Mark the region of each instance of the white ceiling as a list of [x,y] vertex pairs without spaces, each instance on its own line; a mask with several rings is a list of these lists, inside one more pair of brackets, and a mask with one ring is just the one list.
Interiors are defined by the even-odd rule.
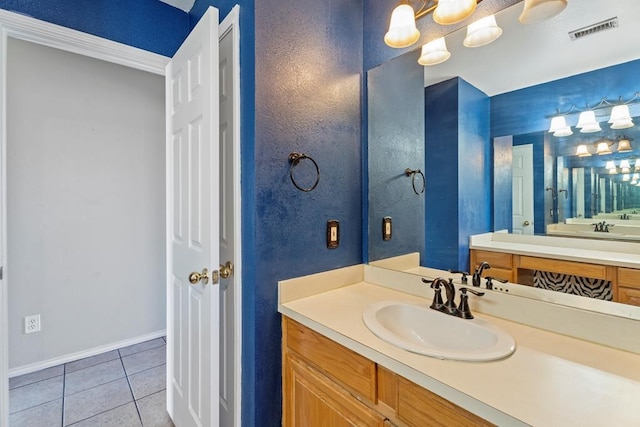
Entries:
[[[457,31],[447,36],[446,41],[452,57],[444,63],[425,68],[425,86],[458,76],[491,96],[612,65],[640,58],[640,48],[635,46],[640,18],[640,0],[605,1],[601,0],[570,0],[566,9],[559,15],[543,23],[524,25],[517,22],[523,6],[519,3],[496,14],[498,25],[503,28],[503,35],[490,45],[472,49],[463,47],[462,41],[467,30]],[[619,27],[572,41],[567,33],[616,16],[619,18]]]
[[190,11],[193,6],[195,0],[159,0],[161,1],[172,6],[173,6],[186,12]]

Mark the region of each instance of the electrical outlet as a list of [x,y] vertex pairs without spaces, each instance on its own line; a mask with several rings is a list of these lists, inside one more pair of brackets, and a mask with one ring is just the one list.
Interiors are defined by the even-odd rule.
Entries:
[[41,322],[40,315],[38,314],[36,315],[26,316],[25,319],[25,334],[33,333],[38,332],[41,330]]

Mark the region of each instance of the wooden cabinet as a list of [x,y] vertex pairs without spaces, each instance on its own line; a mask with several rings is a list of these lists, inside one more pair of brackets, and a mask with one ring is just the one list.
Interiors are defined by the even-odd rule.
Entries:
[[514,282],[515,278],[513,264],[513,257],[511,254],[479,250],[471,250],[470,263],[470,273],[473,273],[480,263],[484,261],[488,262],[492,269],[484,270],[482,276],[485,277],[489,276],[508,281]]
[[488,426],[493,425],[485,420],[459,407],[431,392],[399,376],[398,381],[398,419],[412,426],[444,426],[471,427]]
[[640,306],[640,270],[635,269],[623,268],[618,268],[617,276],[618,286],[618,301],[627,304]]
[[287,355],[284,362],[285,393],[283,400],[283,426],[309,427],[322,426],[368,426],[375,427],[384,425],[385,417],[360,402],[344,389],[308,364],[294,356]]
[[470,249],[470,267],[472,272],[482,261],[487,261],[492,268],[484,272],[483,276],[491,276],[506,279],[511,282],[531,286],[533,286],[532,271],[536,270],[604,280],[611,282],[612,286],[613,301],[640,306],[640,269],[635,269],[581,262],[559,260],[550,258],[528,256],[482,250]]
[[456,426],[492,426],[487,421],[396,374],[287,317],[283,317],[283,427],[350,426],[399,426],[403,427]]

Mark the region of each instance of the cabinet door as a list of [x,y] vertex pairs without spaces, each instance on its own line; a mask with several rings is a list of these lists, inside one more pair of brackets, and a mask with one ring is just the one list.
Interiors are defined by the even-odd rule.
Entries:
[[446,427],[450,426],[463,427],[489,427],[494,425],[487,421],[402,377],[399,377],[398,388],[398,409],[397,411],[399,419],[410,426]]
[[631,305],[640,306],[640,289],[634,288],[622,287],[618,287],[618,301],[622,303]]
[[350,394],[304,362],[287,353],[284,362],[283,425],[285,427],[306,427],[329,426],[333,427],[362,426],[384,426],[384,417],[360,402]]

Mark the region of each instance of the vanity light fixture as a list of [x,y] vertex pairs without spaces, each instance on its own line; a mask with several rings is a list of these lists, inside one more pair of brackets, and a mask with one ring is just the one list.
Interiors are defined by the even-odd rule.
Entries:
[[[557,111],[555,115],[546,117],[551,118],[551,125],[549,131],[556,136],[566,136],[571,135],[569,126],[569,131],[565,130],[567,116],[579,114],[579,118],[576,127],[583,133],[587,133],[601,131],[601,127],[596,117],[596,113],[602,110],[606,110],[610,111],[610,117],[608,121],[610,128],[615,130],[629,128],[634,126],[633,120],[630,114],[629,105],[640,104],[640,93],[636,92],[632,98],[626,101],[620,97],[618,101],[610,101],[603,98],[598,104],[591,106],[587,105],[584,110],[578,108],[574,105],[568,110],[564,112]],[[627,139],[623,138],[621,141]]]
[[588,110],[580,113],[578,122],[575,128],[579,128],[581,133],[591,133],[601,131],[601,128],[595,117],[595,112],[592,110]]
[[640,158],[638,158],[637,160],[636,158],[635,165],[634,164],[635,168],[636,171],[640,171]]
[[614,142],[609,140],[603,139],[602,139],[596,142],[596,154],[600,155],[611,154],[612,152],[610,148],[613,143]]
[[[483,0],[402,0],[402,3],[395,8],[392,12],[388,31],[384,36],[384,40],[387,45],[394,48],[404,48],[412,45],[420,38],[420,32],[416,26],[416,20],[428,14],[432,14],[435,22],[441,25],[448,25],[460,22],[472,15],[476,8],[477,3],[479,3]],[[416,5],[415,9],[412,4]]]
[[631,143],[629,139],[625,137],[622,137],[618,142],[617,152],[628,152],[632,151],[632,148]]
[[606,162],[606,164],[605,168],[608,170],[614,169],[616,168],[615,164],[613,160],[610,160]]
[[622,159],[620,163],[621,172],[624,174],[626,174],[630,173],[631,169],[629,160],[625,159]]
[[436,23],[443,25],[449,25],[458,23],[471,16],[476,9],[477,4],[476,0],[439,0],[433,14],[433,18]]
[[626,173],[628,174],[623,174],[622,181],[626,182],[629,181],[630,181],[630,174]]
[[614,175],[618,173],[617,168],[614,167],[614,168],[608,170],[608,172],[610,175]]
[[623,129],[633,127],[634,125],[630,114],[628,105],[624,104],[620,105],[617,105],[613,107],[609,121],[612,129]]
[[576,156],[583,157],[591,156],[591,153],[589,152],[586,144],[581,144],[577,146],[576,151]]
[[388,32],[384,35],[384,40],[387,45],[394,48],[404,48],[412,45],[420,38],[420,33],[416,26],[414,9],[408,4],[401,4],[394,9],[391,16]]
[[445,37],[441,37],[423,45],[421,51],[421,55],[418,61],[419,65],[428,66],[439,64],[445,61],[450,58],[451,54],[448,50],[446,46]]
[[567,0],[524,0],[524,8],[522,13],[519,17],[519,22],[523,24],[533,24],[545,21],[561,13],[567,6]]
[[555,136],[559,137],[564,136],[568,136],[572,134],[571,127],[567,126],[565,117],[561,115],[552,118],[550,127],[548,132],[551,132]]
[[501,36],[503,31],[496,23],[495,15],[490,15],[480,19],[467,26],[467,34],[462,44],[466,47],[472,48],[484,46],[496,40]]
[[630,184],[633,185],[637,185],[640,179],[640,174],[636,173],[635,173],[631,176],[631,180]]

